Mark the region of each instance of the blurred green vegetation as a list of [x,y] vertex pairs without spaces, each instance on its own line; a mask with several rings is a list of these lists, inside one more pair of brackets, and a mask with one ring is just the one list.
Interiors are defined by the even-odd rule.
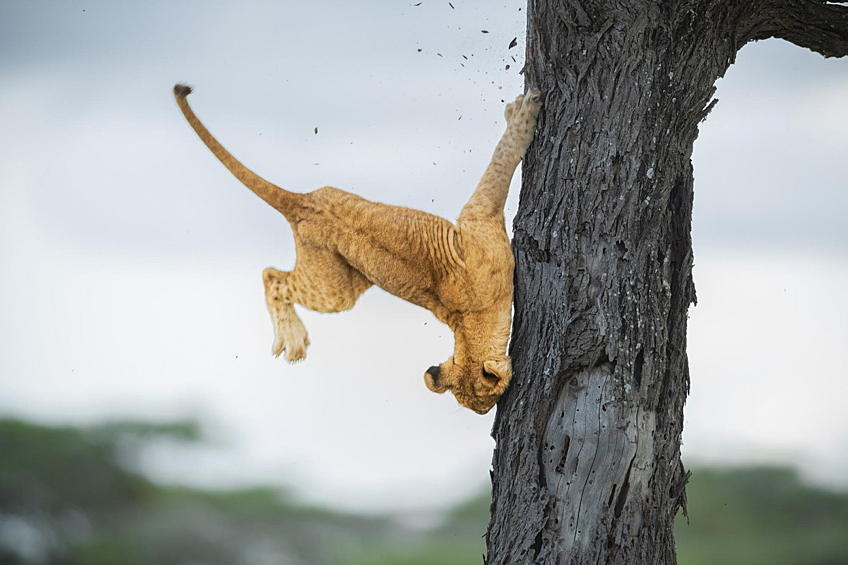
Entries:
[[694,472],[687,490],[689,524],[679,514],[675,530],[679,565],[713,565],[719,563],[731,565],[848,565],[848,493],[836,493],[804,485],[794,470],[786,468],[754,467],[750,468],[715,470],[701,469]]
[[[9,419],[0,420],[0,564],[100,565],[263,564],[356,565],[480,565],[485,547],[482,537],[488,520],[489,494],[484,492],[448,511],[438,525],[429,529],[411,528],[395,517],[363,517],[301,504],[281,490],[268,488],[216,491],[156,484],[125,465],[147,442],[162,438],[196,442],[200,437],[198,426],[190,421],[167,424],[120,422],[84,428],[42,426]],[[690,523],[680,516],[676,529],[680,565],[825,565],[848,564],[848,494],[830,492],[803,485],[793,470],[781,468],[696,469],[687,491]]]

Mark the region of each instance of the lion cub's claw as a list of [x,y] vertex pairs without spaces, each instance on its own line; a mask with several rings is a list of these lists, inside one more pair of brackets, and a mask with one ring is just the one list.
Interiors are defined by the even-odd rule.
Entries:
[[306,357],[306,343],[301,343],[291,348],[286,348],[285,353],[285,358],[287,362],[291,363],[295,363],[302,360]]
[[272,346],[272,353],[276,359],[282,354],[285,349],[285,343],[280,337],[276,337],[274,342]]

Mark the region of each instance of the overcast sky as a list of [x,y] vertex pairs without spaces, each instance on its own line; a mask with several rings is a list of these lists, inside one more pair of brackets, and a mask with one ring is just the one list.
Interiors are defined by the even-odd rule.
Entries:
[[[87,423],[109,418],[201,418],[211,444],[188,451],[160,443],[144,462],[156,477],[217,486],[261,482],[294,486],[305,498],[355,509],[406,508],[456,501],[487,482],[493,442],[489,435],[493,414],[482,417],[424,389],[422,371],[451,355],[452,334],[427,312],[372,288],[351,312],[333,316],[302,312],[312,343],[307,360],[293,367],[271,356],[272,328],[264,303],[261,276],[263,267],[291,268],[295,256],[290,229],[282,217],[235,181],[190,131],[172,98],[171,87],[180,80],[193,85],[192,106],[217,137],[250,168],[292,191],[307,191],[329,184],[381,201],[424,209],[453,219],[473,189],[503,129],[503,103],[523,90],[524,3],[480,1],[246,2],[37,2],[5,0],[0,9],[0,413],[54,423]],[[689,336],[692,385],[686,412],[684,454],[685,462],[793,461],[812,479],[848,487],[848,414],[845,410],[848,285],[848,60],[830,60],[785,43],[770,41],[745,47],[719,87],[719,103],[703,126],[695,150],[694,244],[699,305],[691,311]],[[506,209],[510,219],[517,206],[516,182]]]

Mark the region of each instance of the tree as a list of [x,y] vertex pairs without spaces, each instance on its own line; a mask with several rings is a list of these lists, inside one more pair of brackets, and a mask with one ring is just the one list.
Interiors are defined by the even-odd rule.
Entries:
[[693,172],[690,159],[700,123],[714,107],[714,82],[727,71],[739,49],[750,41],[778,37],[832,58],[848,55],[848,7],[817,0],[528,0],[527,64],[524,71],[527,85],[543,92],[545,103],[534,142],[526,156],[519,208],[514,223],[515,315],[511,348],[515,378],[499,404],[494,427],[493,494],[487,544],[489,565],[623,563],[632,565],[676,563],[673,522],[678,509],[684,508],[687,474],[679,457],[684,407],[689,385],[686,334],[688,308],[696,299],[692,276],[691,216],[693,199]]

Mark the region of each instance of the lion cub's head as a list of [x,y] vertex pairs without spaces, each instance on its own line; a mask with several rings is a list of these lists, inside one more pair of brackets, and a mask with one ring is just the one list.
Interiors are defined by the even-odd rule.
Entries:
[[430,367],[425,373],[424,378],[427,389],[440,394],[448,390],[453,393],[457,401],[463,406],[481,414],[487,413],[496,403],[507,387],[512,377],[511,361],[509,357],[505,356],[495,359],[488,359],[481,362],[469,360],[467,363],[457,364],[454,356],[440,365]]

